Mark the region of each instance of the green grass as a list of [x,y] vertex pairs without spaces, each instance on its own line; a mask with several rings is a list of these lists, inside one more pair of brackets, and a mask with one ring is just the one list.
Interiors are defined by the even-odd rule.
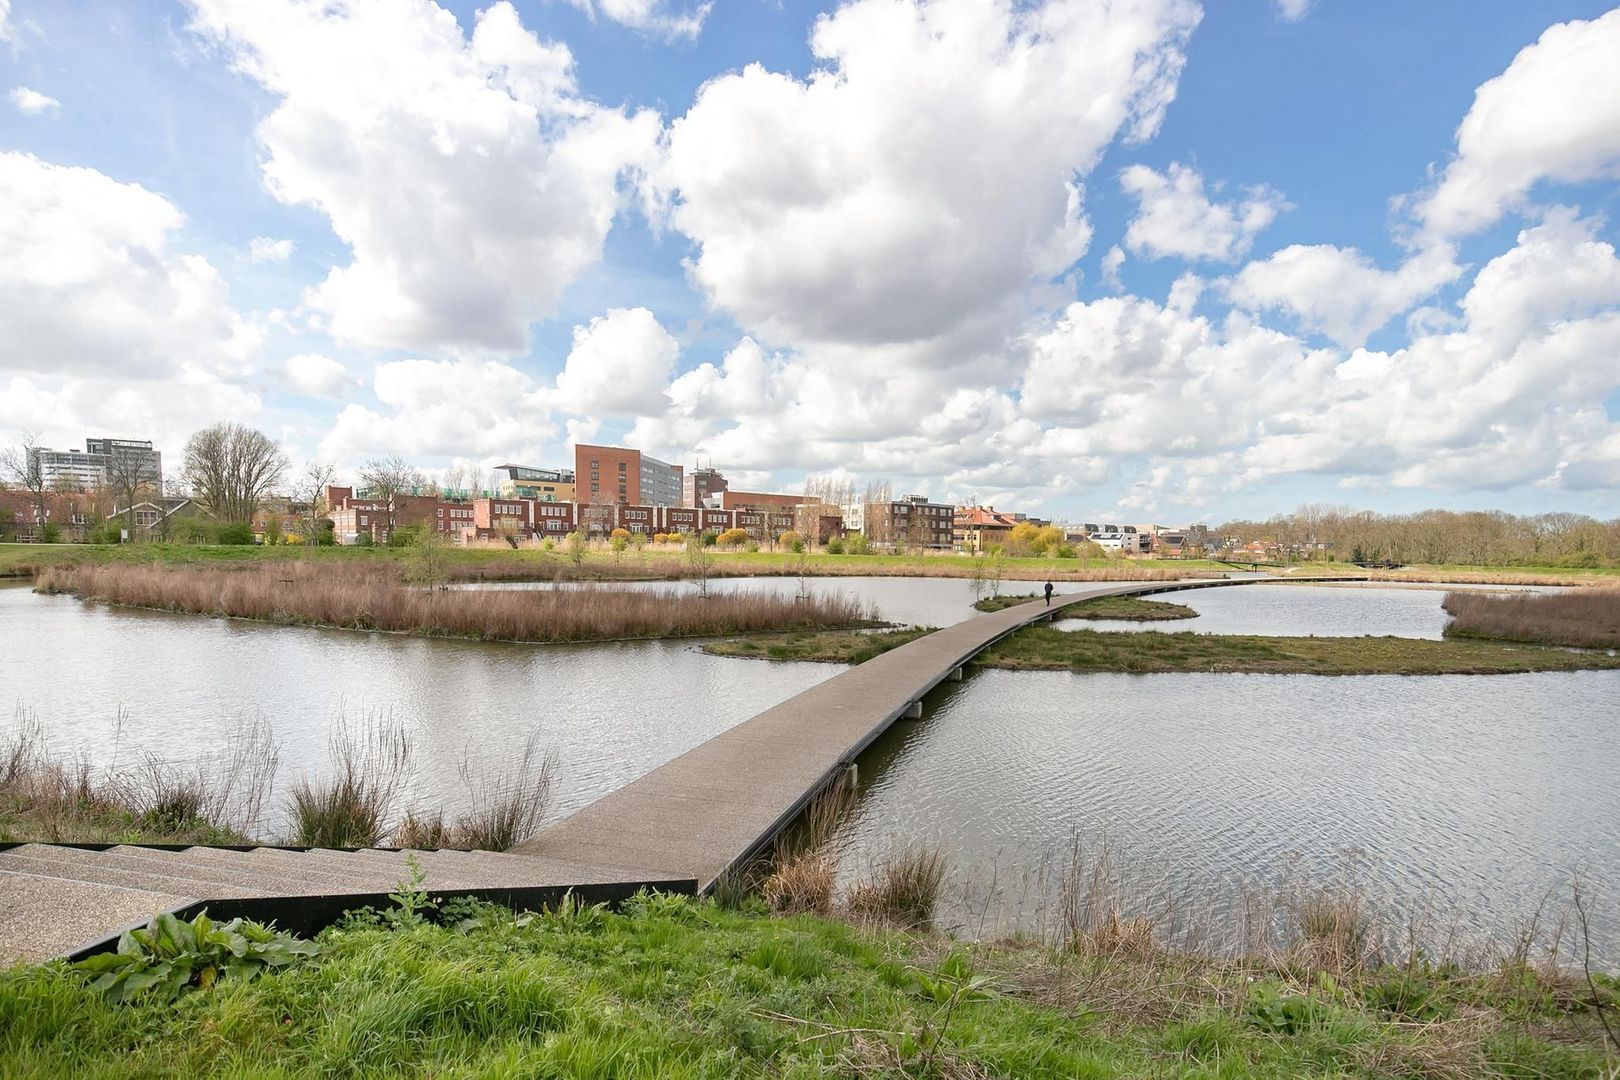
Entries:
[[627,904],[625,911],[515,917],[499,908],[466,908],[447,926],[349,925],[320,935],[321,955],[248,982],[227,979],[168,1004],[111,1004],[62,964],[0,973],[0,1074],[19,1079],[71,1076],[360,1076],[662,1078],[1261,1076],[1427,1075],[1600,1077],[1607,1061],[1595,1046],[1590,1014],[1553,994],[1507,993],[1503,980],[1421,972],[1424,1016],[1465,1022],[1421,1022],[1401,1010],[1411,995],[1389,994],[1387,972],[1328,980],[1306,971],[1275,971],[1156,953],[1133,957],[1075,956],[1036,946],[966,946],[936,935],[872,931],[809,916],[781,919],[656,896]]
[[810,632],[729,639],[707,643],[703,650],[713,655],[762,659],[857,664],[933,632],[930,628],[911,627],[870,633]]
[[[1208,672],[1338,675],[1397,674],[1403,675],[1492,674],[1620,668],[1620,656],[1528,645],[1459,639],[1435,641],[1389,637],[1278,637],[1155,632],[1063,631],[1037,625],[1021,630],[980,654],[973,664],[998,669],[1141,673]],[[705,651],[718,656],[856,664],[922,636],[927,630],[913,628],[867,634],[807,633],[756,639],[732,639],[705,644]]]
[[[1157,621],[1181,620],[1197,617],[1199,612],[1184,605],[1126,595],[1100,597],[1064,608],[1064,617],[1100,620]],[[974,608],[983,612],[994,612],[1042,598],[1037,594],[985,598],[974,603]]]
[[1201,635],[1192,633],[1064,631],[1038,625],[1020,631],[983,652],[977,662],[988,667],[1024,670],[1102,671],[1140,673],[1173,672],[1243,672],[1334,675],[1369,674],[1486,674],[1620,668],[1620,657],[1532,646],[1461,640],[1434,641],[1391,637],[1274,637],[1243,635]]

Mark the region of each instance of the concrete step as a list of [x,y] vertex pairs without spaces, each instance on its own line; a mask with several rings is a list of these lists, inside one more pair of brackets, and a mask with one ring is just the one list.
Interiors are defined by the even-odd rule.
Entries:
[[39,876],[0,869],[0,969],[14,963],[38,963],[68,952],[122,928],[189,904],[193,898],[148,890],[73,881],[53,876]]
[[25,846],[0,853],[0,869],[91,884],[102,884],[205,899],[230,898],[264,894],[253,889],[218,881],[120,867],[98,857],[98,852],[67,848],[49,848],[38,844]]
[[109,865],[178,877],[185,877],[262,889],[269,895],[342,891],[354,878],[335,871],[318,872],[297,864],[255,860],[247,853],[215,848],[193,847],[177,852],[133,846],[121,846],[102,853],[102,860]]

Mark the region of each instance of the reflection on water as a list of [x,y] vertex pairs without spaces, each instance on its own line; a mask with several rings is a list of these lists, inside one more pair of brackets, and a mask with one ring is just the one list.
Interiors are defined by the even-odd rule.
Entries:
[[1547,888],[1582,870],[1599,893],[1601,947],[1608,963],[1620,963],[1620,787],[1620,742],[1612,737],[1620,711],[1620,671],[1469,677],[1324,677],[1229,674],[1101,675],[983,671],[939,696],[926,720],[892,728],[861,760],[862,799],[849,831],[846,870],[858,869],[896,846],[940,845],[959,870],[946,921],[977,930],[1027,929],[1053,897],[1056,870],[1074,834],[1107,841],[1130,859],[1171,870],[1196,910],[1222,910],[1238,904],[1243,885],[1336,878],[1351,861],[1372,899],[1399,918],[1430,902],[1472,934],[1505,934]]
[[1155,631],[1294,636],[1339,636],[1388,635],[1413,638],[1440,639],[1448,617],[1441,607],[1444,590],[1318,586],[1276,584],[1193,590],[1165,594],[1160,599],[1192,608],[1199,613],[1198,618],[1159,622],[1065,619],[1053,624],[1063,630]]

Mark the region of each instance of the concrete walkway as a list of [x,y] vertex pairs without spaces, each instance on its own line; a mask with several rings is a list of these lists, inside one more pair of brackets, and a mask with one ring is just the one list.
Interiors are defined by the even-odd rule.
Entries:
[[1251,579],[1102,584],[1055,596],[1049,609],[1040,600],[973,617],[868,660],[742,723],[573,814],[514,851],[613,869],[633,877],[651,867],[675,868],[707,888],[716,878],[760,852],[822,789],[899,718],[918,707],[927,692],[953,676],[989,645],[1070,605],[1103,596],[1130,595],[1247,583]]

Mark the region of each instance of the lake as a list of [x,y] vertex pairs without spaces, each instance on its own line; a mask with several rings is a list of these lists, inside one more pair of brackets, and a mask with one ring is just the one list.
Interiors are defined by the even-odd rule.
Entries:
[[[1402,919],[1421,909],[1468,937],[1509,932],[1542,892],[1581,871],[1597,890],[1596,955],[1611,967],[1620,963],[1615,882],[1620,882],[1620,672],[1474,677],[1331,677],[1222,674],[1117,675],[980,671],[931,695],[926,720],[898,724],[860,759],[860,800],[843,836],[846,874],[905,846],[940,845],[953,866],[942,919],[972,934],[1051,928],[1057,879],[1073,838],[1106,848],[1143,891],[1213,924],[1226,924],[1247,890],[1351,875],[1379,910]],[[509,762],[533,731],[560,757],[554,818],[578,808],[733,725],[839,672],[838,666],[718,659],[680,641],[571,646],[501,645],[298,628],[107,608],[0,586],[0,685],[16,704],[36,712],[54,749],[107,767],[149,753],[180,760],[218,746],[244,717],[267,717],[281,747],[280,785],[323,769],[333,718],[389,714],[412,731],[417,765],[410,802],[455,811],[467,797],[457,769]],[[1226,632],[1439,635],[1441,590],[1248,585],[1167,595],[1201,610],[1200,619],[1156,626]],[[973,615],[968,580],[881,578],[819,579],[815,588],[853,592],[893,621],[941,626]],[[796,592],[793,577],[711,581],[711,589]]]

